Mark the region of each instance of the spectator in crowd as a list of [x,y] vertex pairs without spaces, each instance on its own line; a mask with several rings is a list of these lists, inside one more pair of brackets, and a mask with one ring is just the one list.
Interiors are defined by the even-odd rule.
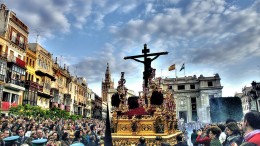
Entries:
[[194,146],[198,146],[198,143],[197,145],[196,140],[198,136],[196,129],[193,129],[193,133],[191,135],[191,141],[193,145]]
[[36,131],[36,126],[34,125],[29,125],[27,129],[28,129],[25,134],[25,136],[30,137],[31,136],[31,132],[34,131]]
[[94,136],[94,140],[96,145],[98,145],[99,141],[98,140],[96,129],[96,125],[94,124],[90,126],[91,134],[92,135]]
[[246,142],[250,142],[255,144],[260,145],[260,113],[256,111],[253,111],[246,113],[244,117],[243,130],[245,133],[244,138]]
[[43,135],[43,130],[41,129],[37,129],[37,134],[36,132],[37,136],[37,139],[46,139],[48,138]]
[[219,127],[215,126],[211,126],[209,129],[209,138],[211,139],[210,142],[210,146],[222,146],[221,141],[220,143],[219,137],[221,133],[221,129]]
[[139,144],[136,146],[146,146],[145,140],[146,141],[144,137],[140,137],[139,140]]
[[66,133],[63,133],[61,140],[61,146],[69,146],[70,144],[69,136],[68,132],[64,132]]
[[241,144],[243,140],[243,138],[240,133],[239,126],[238,128],[237,123],[233,122],[231,122],[227,124],[226,127],[227,138],[225,144],[225,146],[233,146],[234,144],[241,145]]
[[30,137],[28,137],[24,135],[25,133],[24,134],[24,130],[21,126],[18,131],[19,138],[18,139],[18,146],[21,146],[23,143],[24,145],[24,142]]
[[68,131],[70,140],[72,141],[74,139],[74,135],[75,129],[74,131],[73,126],[68,126]]
[[57,132],[53,132],[50,136],[52,136],[53,137],[55,146],[61,146],[61,144],[58,133]]
[[30,137],[26,139],[24,143],[29,144],[27,145],[31,146],[31,142],[36,139],[37,139],[37,136],[36,131],[32,131],[31,134],[31,136]]
[[55,143],[54,137],[53,136],[49,136],[48,141],[46,145],[47,146],[56,146]]
[[86,144],[86,143],[83,137],[82,138],[83,131],[81,130],[76,130],[75,134],[73,135],[75,136],[72,142],[73,143],[81,143]]
[[174,146],[188,146],[183,140],[183,139],[182,135],[178,135],[176,136],[177,144]]
[[196,140],[197,143],[200,144],[204,144],[204,146],[210,146],[210,139],[208,133],[208,126],[206,126],[203,130],[202,132],[202,130],[198,130],[197,135],[198,133],[198,136]]
[[219,124],[218,126],[221,130],[221,135],[220,133],[219,139],[221,144],[224,145],[224,143],[226,139],[225,126],[223,124]]

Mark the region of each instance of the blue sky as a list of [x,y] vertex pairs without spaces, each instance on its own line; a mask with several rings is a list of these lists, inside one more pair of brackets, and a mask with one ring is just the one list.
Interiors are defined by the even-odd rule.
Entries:
[[254,0],[148,0],[141,1],[137,0],[126,1],[110,0],[46,0],[42,1],[38,0],[6,0],[4,2],[8,8],[15,12],[22,21],[29,26],[30,31],[29,38],[29,42],[36,42],[37,34],[39,35],[38,42],[54,55],[59,57],[59,62],[69,64],[72,75],[84,76],[87,80],[89,87],[98,94],[101,95],[101,82],[104,77],[107,62],[109,63],[113,78],[115,82],[115,88],[120,77],[120,72],[125,72],[126,84],[127,88],[137,91],[141,90],[142,84],[142,76],[143,68],[142,64],[132,60],[123,60],[125,56],[140,55],[143,48],[143,44],[147,43],[151,53],[168,51],[170,54],[161,56],[152,63],[152,67],[157,69],[156,76],[175,77],[175,71],[170,72],[167,70],[170,65],[175,63],[177,68],[177,74],[179,77],[184,76],[183,72],[178,72],[181,66],[185,61],[186,67],[186,76],[200,75],[209,76],[213,76],[216,72],[220,75],[223,88],[223,96],[233,96],[235,92],[241,92],[244,86],[249,86],[253,80],[260,81],[260,1]]

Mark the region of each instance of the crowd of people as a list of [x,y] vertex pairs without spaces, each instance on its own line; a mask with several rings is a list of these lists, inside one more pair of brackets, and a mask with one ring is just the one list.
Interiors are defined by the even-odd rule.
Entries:
[[[231,119],[228,119],[225,124],[216,124],[218,125],[210,124],[207,125],[203,128],[199,129],[194,129],[192,134],[191,135],[191,141],[193,145],[194,146],[260,146],[260,113],[255,111],[252,111],[245,114],[243,121],[239,122],[236,121]],[[183,143],[185,144],[185,139]]]
[[[47,139],[46,146],[69,146],[75,143],[81,143],[85,146],[98,146],[103,143],[105,128],[105,121],[96,119],[83,119],[74,121],[72,120],[58,119],[54,120],[50,119],[45,119],[41,120],[32,118],[22,117],[7,116],[1,118],[0,123],[0,146],[6,146],[4,139],[11,136],[15,136],[19,137],[17,140],[17,146],[33,146],[32,141],[40,139]],[[252,111],[245,114],[243,121],[239,122],[231,119],[227,120],[224,124],[208,124],[198,129],[193,129],[193,133],[191,135],[191,141],[194,146],[260,146],[260,112]],[[185,128],[183,134],[176,137],[177,144],[174,146],[188,146],[188,134]],[[145,137],[140,137],[140,142],[138,146],[145,146]],[[171,144],[163,142],[162,141],[161,145],[167,146]]]
[[11,136],[20,136],[17,140],[17,146],[32,146],[32,141],[40,139],[47,139],[46,146],[70,146],[71,144],[80,142],[86,146],[98,146],[102,144],[104,136],[105,128],[105,120],[91,119],[72,120],[58,119],[54,120],[50,119],[38,120],[38,119],[23,117],[6,116],[1,118],[0,125],[0,146],[5,146],[5,142],[4,139]]

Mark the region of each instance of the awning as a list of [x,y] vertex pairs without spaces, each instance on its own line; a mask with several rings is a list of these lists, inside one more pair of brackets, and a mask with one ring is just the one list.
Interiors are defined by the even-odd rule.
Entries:
[[48,77],[53,81],[57,80],[55,78],[55,77],[47,73],[45,73],[39,70],[38,70],[34,72],[36,73],[35,74],[39,76],[46,76]]

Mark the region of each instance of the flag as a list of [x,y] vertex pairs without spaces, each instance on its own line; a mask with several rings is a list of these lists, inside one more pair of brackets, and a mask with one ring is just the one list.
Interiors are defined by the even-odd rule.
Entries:
[[180,70],[181,72],[184,68],[185,70],[185,65],[184,62]]
[[175,70],[175,64],[171,65],[168,69],[170,71]]

